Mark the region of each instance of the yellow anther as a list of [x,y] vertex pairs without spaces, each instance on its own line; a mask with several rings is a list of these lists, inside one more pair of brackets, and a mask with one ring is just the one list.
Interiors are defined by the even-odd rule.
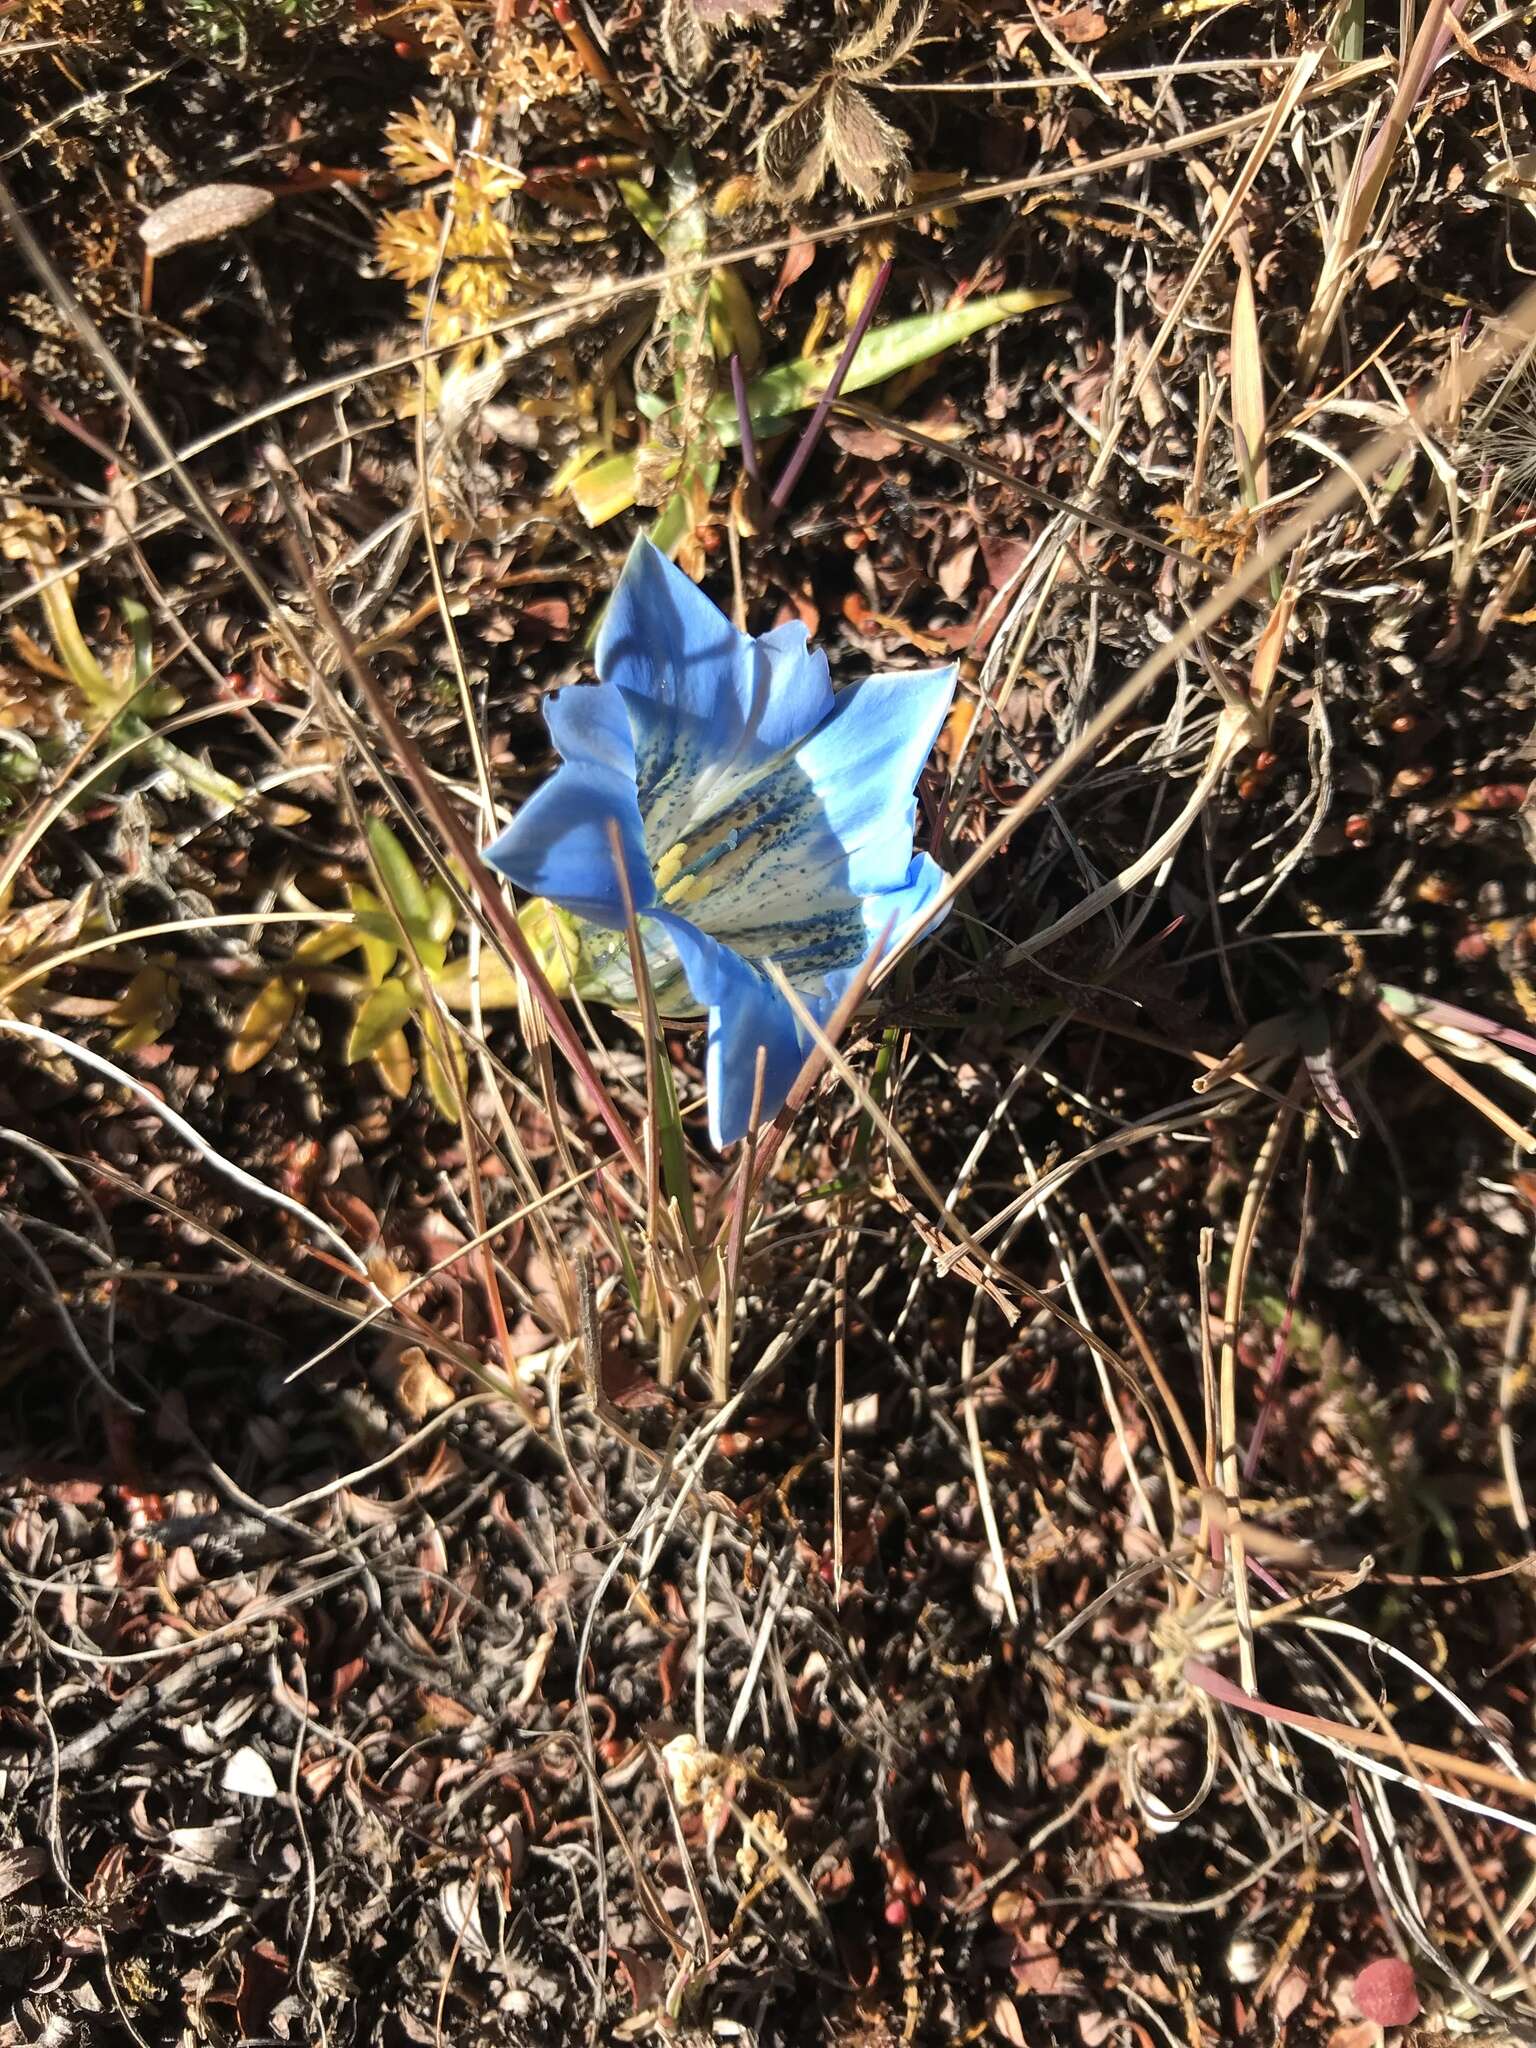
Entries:
[[665,900],[670,904],[685,904],[698,901],[709,892],[709,878],[703,874],[692,874],[675,881],[665,892]]
[[658,894],[665,895],[680,873],[687,858],[688,850],[685,842],[680,841],[673,845],[656,865],[654,872],[654,882]]

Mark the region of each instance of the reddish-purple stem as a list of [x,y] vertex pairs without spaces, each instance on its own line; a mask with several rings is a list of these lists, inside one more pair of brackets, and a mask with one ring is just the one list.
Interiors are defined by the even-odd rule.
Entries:
[[10,382],[24,400],[52,424],[75,438],[111,467],[122,462],[121,452],[94,434],[35,387],[14,363],[8,359],[0,358],[0,378]]
[[1290,1337],[1303,1280],[1312,1227],[1313,1174],[1309,1163],[1305,1174],[1302,1208],[1302,1223],[1290,1276],[1284,1313],[1276,1333],[1270,1365],[1259,1395],[1258,1410],[1242,1468],[1243,1481],[1250,1481],[1256,1471],[1274,1408],[1274,1404],[1290,1353]]
[[1380,1874],[1355,1783],[1352,1777],[1348,1787],[1352,1825],[1359,1853],[1377,1908],[1382,1925],[1389,1938],[1397,1945],[1395,1917]]
[[773,518],[780,514],[817,444],[829,413],[839,394],[888,282],[893,262],[887,257],[876,274],[847,339],[843,351],[819,400],[770,497],[769,514]]
[[761,486],[761,477],[746,388],[745,378],[739,354],[733,353],[730,362],[730,372],[732,388],[738,420],[743,467],[748,478],[756,486]]

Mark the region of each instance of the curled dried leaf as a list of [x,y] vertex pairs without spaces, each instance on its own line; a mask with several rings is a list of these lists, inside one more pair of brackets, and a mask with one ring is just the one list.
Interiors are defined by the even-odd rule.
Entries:
[[777,19],[783,11],[783,0],[663,0],[659,20],[660,41],[668,71],[688,84],[701,79],[712,58],[716,36],[734,26],[750,26],[757,22]]
[[156,259],[183,246],[213,240],[253,224],[273,208],[275,198],[270,190],[254,185],[235,183],[212,183],[191,189],[153,209],[139,226],[139,235],[148,253]]
[[383,1365],[380,1374],[398,1410],[407,1422],[414,1426],[422,1424],[433,1415],[454,1404],[455,1396],[437,1372],[420,1346],[410,1346],[400,1352],[398,1358]]

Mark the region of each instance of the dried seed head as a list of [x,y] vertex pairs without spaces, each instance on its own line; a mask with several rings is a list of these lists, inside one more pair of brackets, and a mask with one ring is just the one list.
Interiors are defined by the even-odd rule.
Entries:
[[1500,503],[1529,498],[1536,489],[1536,339],[1528,339],[1516,351],[1489,396],[1460,420],[1452,454],[1458,468],[1471,473],[1471,486],[1479,491],[1494,481]]
[[140,237],[148,253],[156,259],[183,246],[216,239],[253,223],[273,208],[274,195],[264,187],[235,183],[212,183],[189,190],[153,209],[139,226]]

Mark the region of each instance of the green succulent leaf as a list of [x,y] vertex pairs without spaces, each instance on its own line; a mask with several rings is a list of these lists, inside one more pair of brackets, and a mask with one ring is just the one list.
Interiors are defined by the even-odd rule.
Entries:
[[374,1056],[392,1034],[400,1030],[412,1013],[411,994],[402,980],[390,979],[370,992],[356,1010],[344,1054],[349,1063],[356,1063]]
[[427,891],[400,841],[392,830],[380,817],[369,818],[364,829],[389,905],[398,918],[400,925],[418,947],[431,942],[434,928],[433,910]]

